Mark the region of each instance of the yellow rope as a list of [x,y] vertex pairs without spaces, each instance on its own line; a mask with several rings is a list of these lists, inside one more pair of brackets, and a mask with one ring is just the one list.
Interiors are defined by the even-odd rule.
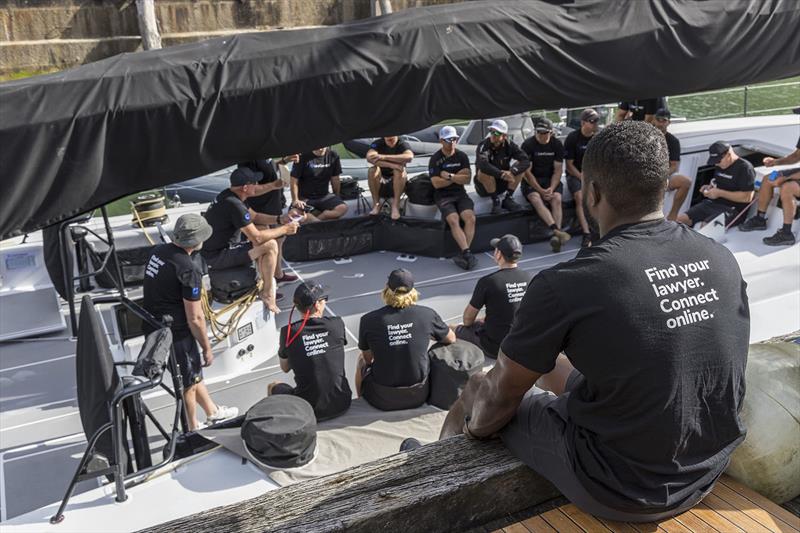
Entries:
[[[217,342],[221,342],[237,329],[239,322],[246,311],[258,297],[263,285],[262,281],[259,279],[253,289],[227,305],[220,309],[215,311],[212,307],[212,300],[210,294],[203,287],[201,295],[202,307],[212,333]],[[226,321],[218,318],[233,309],[233,311]]]
[[140,227],[144,235],[150,244],[154,246],[155,242],[153,240],[149,235],[146,230],[135,204],[131,201],[131,209],[139,227]]

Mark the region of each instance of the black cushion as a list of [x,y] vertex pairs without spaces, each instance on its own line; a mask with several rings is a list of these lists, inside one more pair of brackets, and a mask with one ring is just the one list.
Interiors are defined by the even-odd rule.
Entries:
[[310,462],[313,457],[316,445],[316,419],[311,405],[300,397],[289,395],[277,395],[265,398],[254,405],[247,412],[241,427],[241,435],[246,449],[255,461],[274,468],[288,468],[301,466]]
[[436,344],[429,349],[430,364],[430,392],[428,403],[442,409],[449,409],[460,395],[470,376],[481,371],[484,364],[484,354],[480,348],[469,342],[459,339],[450,345]]
[[167,363],[172,342],[172,334],[170,328],[163,328],[153,332],[146,336],[144,343],[137,358],[132,374],[136,376],[143,376],[154,380],[162,374]]

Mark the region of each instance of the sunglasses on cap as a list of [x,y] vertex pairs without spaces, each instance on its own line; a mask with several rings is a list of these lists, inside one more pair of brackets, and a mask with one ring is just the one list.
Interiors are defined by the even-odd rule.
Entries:
[[504,133],[494,130],[490,131],[490,133],[492,136],[499,137],[505,135]]

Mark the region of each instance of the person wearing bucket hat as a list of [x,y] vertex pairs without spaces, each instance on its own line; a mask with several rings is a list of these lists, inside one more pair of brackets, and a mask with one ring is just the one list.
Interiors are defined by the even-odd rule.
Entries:
[[[302,398],[311,404],[317,419],[321,421],[333,418],[342,414],[349,408],[352,395],[345,373],[344,362],[344,347],[347,343],[344,321],[339,316],[324,316],[327,300],[329,296],[328,288],[312,280],[297,285],[293,299],[294,307],[290,315],[288,324],[281,329],[279,337],[279,360],[282,371],[287,372],[293,371],[296,387],[276,381],[268,386],[268,395],[291,394]],[[294,323],[292,317],[296,309],[301,315]]]
[[436,311],[426,306],[416,305],[419,295],[414,286],[413,274],[405,269],[397,269],[391,272],[381,295],[386,306],[362,315],[360,323],[358,347],[361,351],[356,366],[355,385],[357,396],[362,396],[373,406],[382,410],[392,410],[418,407],[426,401],[429,389],[428,377],[429,371],[428,344],[432,340],[446,344],[456,342],[455,334],[444,322]]
[[482,197],[492,197],[492,214],[502,214],[504,209],[513,212],[523,209],[513,198],[513,194],[522,180],[524,172],[529,168],[530,162],[519,146],[508,138],[508,125],[503,119],[496,119],[490,124],[488,136],[477,145],[476,152],[476,173],[474,183],[476,192]]
[[[443,218],[450,228],[452,236],[461,251],[453,259],[454,263],[467,271],[477,265],[477,260],[470,250],[475,231],[476,221],[473,204],[464,187],[471,179],[470,163],[467,154],[457,149],[458,135],[456,129],[451,126],[443,126],[439,133],[439,141],[442,148],[433,154],[429,161],[429,174],[434,190],[434,200]],[[460,227],[463,221],[464,227]]]
[[593,108],[587,108],[580,114],[580,128],[569,133],[564,142],[565,150],[567,188],[572,195],[575,203],[576,215],[583,235],[581,247],[587,247],[591,245],[591,235],[589,225],[584,211],[582,186],[583,182],[582,163],[583,156],[592,138],[598,131],[600,116]]
[[678,216],[677,221],[692,227],[697,223],[705,224],[721,214],[725,215],[725,225],[729,226],[740,220],[739,214],[749,206],[754,194],[755,172],[753,165],[745,159],[738,156],[727,141],[717,141],[709,147],[709,154],[708,165],[714,165],[714,173],[711,182],[700,187],[700,193],[704,196],[703,200]]
[[[223,190],[209,206],[204,216],[212,229],[212,233],[201,252],[211,270],[222,270],[250,265],[255,261],[260,276],[263,283],[260,296],[266,307],[274,313],[281,312],[276,303],[277,299],[273,292],[278,256],[278,239],[297,233],[299,223],[290,214],[274,216],[256,212],[244,203],[247,199],[256,195],[262,175],[245,166],[234,170],[230,176],[230,188]],[[268,225],[283,224],[275,228],[267,228]],[[242,241],[242,234],[247,239]]]
[[381,198],[391,198],[391,219],[396,220],[400,218],[399,201],[407,181],[406,165],[412,161],[414,155],[408,142],[395,135],[378,138],[372,142],[365,156],[366,160],[371,166],[368,172],[368,183],[372,199],[373,205],[370,215],[379,215],[381,208]]
[[[159,320],[167,314],[173,319],[171,325],[174,353],[181,370],[184,390],[183,395],[190,431],[200,426],[196,415],[198,403],[205,412],[207,421],[211,423],[236,416],[238,408],[214,404],[203,381],[202,367],[212,365],[214,357],[207,333],[206,322],[201,303],[202,279],[205,270],[202,257],[197,252],[212,233],[212,228],[200,214],[191,213],[180,216],[175,223],[172,236],[172,242],[155,246],[146,264],[143,283],[143,308]],[[142,326],[147,334],[155,329],[145,321]],[[202,350],[202,363],[198,344]]]

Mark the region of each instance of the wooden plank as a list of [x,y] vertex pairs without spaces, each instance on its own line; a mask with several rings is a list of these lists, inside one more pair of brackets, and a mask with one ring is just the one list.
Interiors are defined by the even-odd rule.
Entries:
[[541,516],[533,516],[520,523],[525,526],[529,532],[534,533],[554,533],[557,531],[551,527]]
[[540,515],[544,520],[560,533],[584,533],[584,530],[576,524],[565,514],[558,509],[554,509]]
[[743,512],[712,493],[706,496],[703,500],[704,504],[728,520],[749,533],[772,533],[772,530],[762,525],[748,516]]
[[719,531],[705,522],[690,511],[684,513],[675,517],[674,519],[686,527],[691,531],[695,533],[711,533]]
[[520,523],[515,523],[517,524],[512,524],[504,527],[503,529],[504,533],[529,533],[529,530],[525,526]]
[[660,528],[668,533],[692,533],[692,531],[688,528],[673,518],[661,521],[658,524]]
[[627,523],[614,521],[609,520],[597,517],[607,528],[616,533],[637,533],[637,530],[631,525]]
[[758,506],[777,518],[796,529],[800,529],[800,519],[770,500],[745,486],[727,475],[723,475],[717,483],[721,483]]
[[722,483],[717,482],[714,487],[712,493],[770,530],[783,533],[797,533],[798,530],[767,511]]
[[250,500],[212,509],[146,529],[150,533],[229,531],[253,532],[258,531],[284,532],[302,530],[319,532],[346,531],[354,533],[381,531],[425,532],[443,530],[465,530],[523,510],[559,496],[559,492],[547,481],[511,455],[499,440],[477,441],[458,436],[430,444],[410,452],[398,454],[327,476],[298,483],[265,493]]
[[593,516],[586,513],[573,504],[568,504],[558,508],[563,512],[574,522],[584,529],[587,533],[608,533],[610,530],[603,523]]
[[730,532],[738,532],[743,530],[706,506],[701,502],[690,510],[689,512],[697,516],[702,520],[719,531],[727,533]]
[[628,524],[632,527],[637,531],[641,533],[663,533],[664,530],[660,528],[658,523],[652,522],[643,522],[637,523],[629,522]]

